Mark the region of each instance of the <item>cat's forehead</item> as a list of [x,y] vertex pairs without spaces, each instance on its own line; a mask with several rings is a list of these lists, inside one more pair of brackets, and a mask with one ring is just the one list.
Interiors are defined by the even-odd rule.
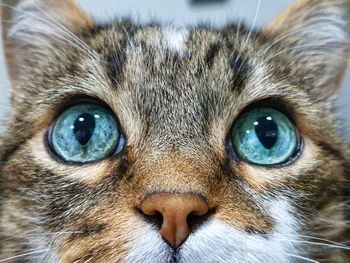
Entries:
[[[148,96],[152,96],[151,90],[178,90],[178,95],[187,93],[196,94],[205,92],[209,98],[211,93],[225,98],[233,94],[237,95],[247,86],[252,86],[256,84],[248,82],[259,82],[263,78],[267,79],[269,64],[264,62],[263,45],[259,40],[259,36],[254,32],[247,33],[243,27],[239,28],[233,25],[223,30],[216,30],[204,27],[192,28],[177,28],[170,26],[163,26],[155,25],[138,27],[128,23],[122,23],[99,29],[87,39],[88,43],[101,55],[105,61],[104,65],[111,80],[118,84],[119,89],[126,88],[139,93],[146,92]],[[158,97],[163,93],[156,93]],[[217,103],[217,101],[206,101],[210,102]],[[196,96],[192,100],[196,102]]]
[[[111,72],[120,71],[135,71],[129,79],[134,80],[144,76],[148,73],[152,74],[156,81],[157,76],[168,77],[190,81],[194,79],[206,78],[212,74],[220,75],[221,80],[235,76],[236,80],[234,86],[244,86],[244,80],[249,73],[249,67],[258,67],[263,62],[259,55],[259,49],[256,44],[252,44],[252,39],[258,44],[256,33],[251,32],[247,34],[246,30],[242,27],[231,26],[223,30],[215,30],[209,27],[187,28],[177,28],[170,26],[163,26],[155,25],[138,27],[131,24],[119,23],[112,26],[101,28],[87,40],[94,49],[106,59]],[[195,75],[195,78],[191,78],[191,74]],[[141,70],[140,74],[134,74]],[[178,74],[184,72],[188,74]]]

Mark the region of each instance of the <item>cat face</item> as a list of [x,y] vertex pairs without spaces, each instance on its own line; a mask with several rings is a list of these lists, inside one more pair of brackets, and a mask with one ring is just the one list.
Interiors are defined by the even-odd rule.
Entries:
[[106,25],[98,25],[71,1],[36,0],[20,2],[13,10],[4,8],[3,17],[12,21],[4,26],[6,54],[13,92],[12,109],[7,132],[1,141],[1,173],[0,258],[12,262],[295,262],[301,259],[345,262],[348,257],[346,247],[338,243],[348,239],[346,205],[347,172],[350,166],[348,149],[337,134],[332,105],[347,61],[350,1],[299,1],[260,32],[250,31],[241,26],[231,25],[220,30],[207,27],[178,29],[168,26],[135,24],[127,20]]

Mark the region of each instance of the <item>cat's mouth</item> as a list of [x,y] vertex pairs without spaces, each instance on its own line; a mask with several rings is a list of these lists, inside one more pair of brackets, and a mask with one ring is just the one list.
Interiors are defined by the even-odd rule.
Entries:
[[177,251],[174,251],[171,259],[168,263],[177,263],[181,262],[181,261],[177,253]]

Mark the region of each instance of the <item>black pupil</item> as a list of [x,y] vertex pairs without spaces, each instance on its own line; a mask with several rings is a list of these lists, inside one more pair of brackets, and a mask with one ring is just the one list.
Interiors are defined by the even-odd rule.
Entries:
[[95,119],[91,114],[85,113],[81,113],[77,118],[74,123],[74,133],[76,137],[76,138],[81,145],[85,145],[88,143],[92,136],[96,125],[95,123]]
[[255,127],[255,131],[260,141],[266,149],[270,149],[274,146],[277,141],[278,135],[278,127],[271,117],[267,116],[262,116],[264,117],[261,117],[254,123]]

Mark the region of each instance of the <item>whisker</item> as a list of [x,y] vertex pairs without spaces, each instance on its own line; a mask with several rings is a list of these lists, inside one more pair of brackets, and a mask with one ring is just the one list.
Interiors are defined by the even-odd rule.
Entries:
[[340,246],[344,246],[348,248],[346,249],[350,249],[350,247],[347,246],[341,243],[333,241],[326,239],[316,237],[304,235],[297,235],[297,236],[305,238],[314,239],[312,240],[317,240],[330,243],[331,244],[337,245]]
[[237,30],[235,38],[235,43],[238,43],[239,38],[240,34],[240,32],[242,24],[242,19],[243,21],[242,14],[242,9],[240,8],[239,12],[239,16],[237,26]]
[[350,250],[350,247],[349,247],[345,245],[337,245],[329,244],[318,242],[309,241],[303,240],[296,240],[285,238],[287,239],[279,239],[277,240],[284,242],[282,241],[287,241],[293,243],[302,243],[310,245],[321,246],[332,249],[339,249],[346,250]]
[[42,249],[44,250],[39,250],[25,253],[13,256],[3,259],[0,260],[0,262],[5,262],[10,260],[19,258],[28,256],[38,254],[49,251],[49,249]]
[[350,250],[350,247],[343,245],[332,245],[323,243],[308,241],[301,240],[299,241],[293,241],[295,240],[291,241],[292,242],[303,243],[313,245],[323,246],[328,248],[337,249]]
[[131,47],[135,48],[134,42],[133,42],[131,37],[129,33],[125,27],[126,26],[122,26],[122,30],[123,30],[126,36],[126,38],[130,46],[133,46]]
[[302,259],[308,262],[316,263],[320,263],[320,262],[309,258],[297,255],[287,253],[288,256],[295,258]]
[[[0,243],[3,242],[9,241],[15,239],[31,237],[50,236],[56,236],[54,235],[60,236],[65,235],[80,234],[84,232],[80,231],[62,231],[60,232],[47,232],[41,233],[29,234],[17,235],[14,237],[2,239],[0,239]],[[1,236],[1,232],[0,234]]]
[[94,256],[91,257],[85,261],[83,262],[86,263],[91,262],[93,260]]
[[258,17],[260,12],[261,6],[261,0],[258,0],[257,3],[257,5],[254,16],[253,21],[247,35],[246,34],[245,40],[242,47],[242,50],[244,50],[254,29],[256,25]]

